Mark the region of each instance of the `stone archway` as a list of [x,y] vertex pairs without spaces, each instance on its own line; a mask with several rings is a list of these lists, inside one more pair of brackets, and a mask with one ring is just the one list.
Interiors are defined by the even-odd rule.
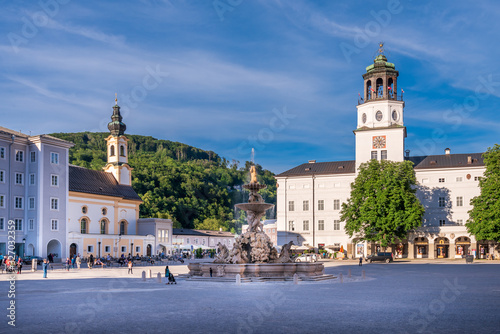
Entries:
[[61,244],[58,240],[54,239],[50,241],[49,241],[47,245],[47,257],[50,252],[53,256],[53,261],[56,262],[61,262],[62,252]]
[[435,245],[435,258],[449,258],[450,252],[449,248],[450,246],[450,242],[448,238],[444,237],[438,237],[440,238],[436,238],[434,243]]
[[75,255],[77,254],[77,249],[78,251],[77,245],[74,243],[73,242],[70,246],[69,251],[70,258],[71,258]]
[[146,256],[151,256],[152,247],[151,244],[148,244],[147,247]]

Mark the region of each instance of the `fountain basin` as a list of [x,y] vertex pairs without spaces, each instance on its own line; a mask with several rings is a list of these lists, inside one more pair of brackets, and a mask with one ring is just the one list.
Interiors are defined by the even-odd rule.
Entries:
[[238,208],[245,211],[251,211],[261,213],[275,206],[273,205],[275,204],[261,203],[239,203],[234,206]]
[[315,262],[317,263],[256,263],[234,264],[202,263],[192,263],[188,265],[190,276],[195,276],[210,277],[210,268],[212,268],[212,277],[236,277],[237,273],[242,277],[293,277],[295,273],[300,277],[324,275],[324,264]]

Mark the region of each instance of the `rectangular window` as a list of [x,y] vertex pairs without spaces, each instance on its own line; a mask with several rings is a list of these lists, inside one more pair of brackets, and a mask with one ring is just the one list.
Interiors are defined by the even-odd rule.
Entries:
[[340,210],[340,200],[336,199],[334,201],[334,210]]
[[303,229],[304,231],[308,231],[309,229],[309,220],[304,220],[303,223]]
[[445,178],[439,178],[438,181],[440,183],[444,183],[445,182]]
[[440,219],[439,221],[439,225],[441,226],[445,226],[445,220],[444,219]]
[[51,175],[51,186],[57,187],[58,185],[59,187],[58,180],[58,175]]
[[24,160],[24,151],[18,150],[16,150],[15,157],[15,161],[19,162],[23,162]]
[[0,183],[5,183],[5,172],[4,170],[0,170]]
[[136,246],[135,252],[138,253],[140,253],[140,246]]
[[186,238],[186,244],[189,244],[190,243],[190,239],[188,238]]
[[21,231],[23,226],[22,227],[23,223],[23,220],[21,219],[14,219],[15,225],[15,230],[17,230]]
[[59,153],[51,152],[51,163],[54,164],[59,164]]
[[295,230],[294,221],[289,221],[289,231],[293,231]]
[[458,221],[457,219],[457,225],[458,225],[462,226],[463,224],[463,220],[459,219]]
[[381,160],[387,160],[387,150],[382,150],[381,153]]
[[376,160],[378,159],[378,155],[377,151],[371,151],[371,158],[372,160]]
[[422,180],[422,184],[424,184],[429,183],[429,179],[427,178],[423,178]]
[[0,218],[0,230],[4,230],[5,226],[4,221],[5,223],[5,219],[4,218]]
[[445,197],[439,197],[438,202],[439,207],[445,207]]
[[57,231],[58,229],[58,220],[56,219],[52,219],[51,222],[51,230],[53,231]]
[[198,238],[195,238],[194,240],[194,244],[197,245],[199,244],[199,242]]
[[93,245],[88,245],[87,250],[88,253],[92,253],[93,251]]
[[474,179],[474,181],[480,181],[481,177],[479,176],[475,176]]
[[5,147],[0,147],[0,159],[5,159]]
[[29,202],[28,209],[33,210],[35,209],[35,198],[33,197],[29,197]]
[[35,230],[34,229],[34,219],[29,219],[28,229],[31,231]]
[[35,185],[35,174],[33,173],[29,175],[29,184],[31,185]]
[[15,208],[18,209],[22,209],[24,208],[23,203],[23,197],[21,197],[17,196],[16,198],[15,196]]
[[110,253],[110,246],[105,246],[105,253]]
[[36,152],[32,151],[31,153],[30,151],[30,162],[32,163],[36,162]]
[[289,211],[294,211],[294,201],[289,201]]
[[456,203],[457,207],[459,207],[463,206],[463,197],[460,196],[456,198]]
[[323,220],[318,220],[318,231],[324,231],[325,229],[325,221]]
[[324,200],[318,200],[318,210],[324,210]]
[[303,211],[308,211],[309,209],[309,201],[307,200],[305,201],[303,201]]
[[334,230],[340,230],[340,220],[334,220]]
[[124,253],[126,253],[126,246],[122,246],[121,248],[121,252]]
[[463,178],[461,177],[456,177],[456,182],[462,182],[463,180]]
[[15,173],[15,184],[18,185],[23,185],[24,183],[24,174],[22,173]]
[[51,210],[59,210],[58,202],[58,198],[51,198]]
[[0,195],[0,208],[5,208],[5,197],[4,195]]

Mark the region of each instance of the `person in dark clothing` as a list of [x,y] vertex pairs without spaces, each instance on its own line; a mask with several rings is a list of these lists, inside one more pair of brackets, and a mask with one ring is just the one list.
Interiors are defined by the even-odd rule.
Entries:
[[210,270],[210,277],[214,276],[213,275],[213,271],[211,267],[210,266],[209,272]]
[[359,262],[359,266],[362,266],[363,257],[361,256],[360,255]]

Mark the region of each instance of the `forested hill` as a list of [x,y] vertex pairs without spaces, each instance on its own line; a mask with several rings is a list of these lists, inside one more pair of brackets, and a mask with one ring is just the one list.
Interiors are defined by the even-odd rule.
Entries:
[[[211,151],[205,151],[182,143],[156,139],[150,136],[126,135],[129,140],[129,165],[134,169],[132,173],[132,186],[144,202],[140,208],[140,217],[171,218],[177,227],[218,230],[220,226],[225,230],[240,229],[245,217],[234,211],[234,204],[248,200],[248,193],[240,187],[249,180],[249,172],[250,163],[246,162],[244,167],[238,168],[238,161],[230,162]],[[82,133],[56,133],[50,135],[75,143],[74,147],[70,149],[69,161],[72,164],[101,171],[107,161],[105,140],[110,133],[98,133],[84,132]],[[266,202],[276,204],[276,183],[273,173],[256,164],[259,182],[269,186],[260,192]],[[274,212],[268,218],[273,218]]]

